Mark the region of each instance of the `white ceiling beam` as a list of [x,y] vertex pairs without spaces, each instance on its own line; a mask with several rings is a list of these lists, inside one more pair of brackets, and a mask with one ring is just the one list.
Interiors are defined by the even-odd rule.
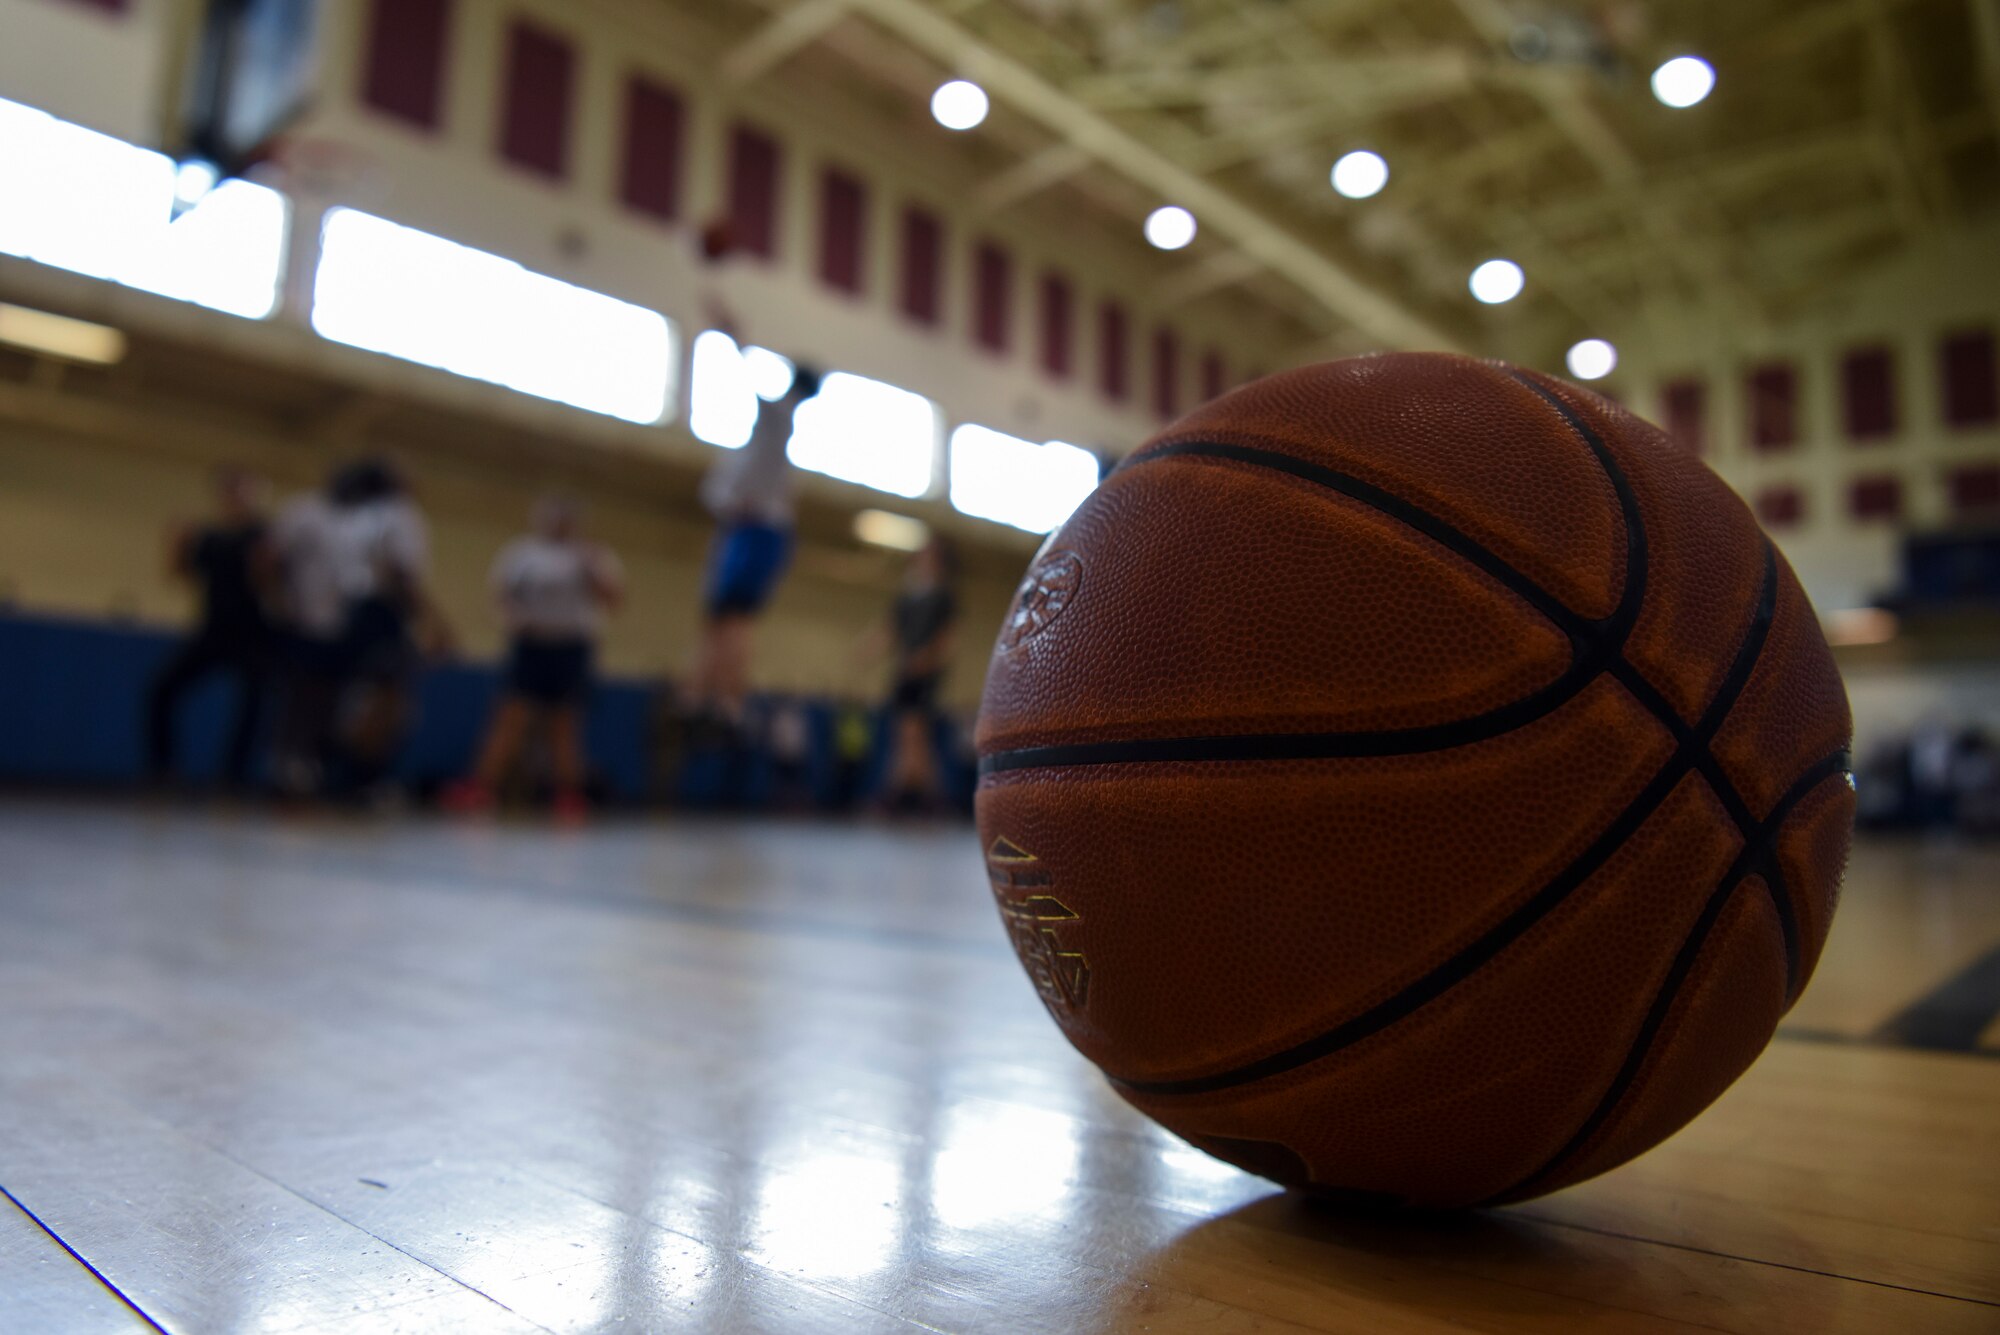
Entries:
[[[1435,200],[1450,208],[1464,208],[1462,194],[1484,178],[1533,164],[1568,140],[1557,127],[1542,118],[1518,128],[1488,135],[1466,149],[1442,161],[1426,164],[1422,169],[1397,178],[1395,200],[1405,208],[1416,208]],[[1397,165],[1391,160],[1392,173]]]
[[974,203],[983,212],[997,212],[1022,201],[1076,174],[1091,162],[1089,154],[1068,142],[1058,142],[1023,158],[979,185],[974,192]]
[[1351,100],[1310,102],[1284,113],[1257,114],[1240,127],[1227,128],[1196,144],[1188,159],[1189,167],[1204,174],[1220,171],[1260,157],[1278,146],[1308,138],[1323,139],[1350,128],[1357,129],[1398,111],[1434,104],[1471,87],[1469,77],[1456,83],[1415,83],[1395,88],[1380,88]]
[[1219,252],[1184,268],[1156,285],[1151,293],[1155,309],[1162,312],[1242,282],[1263,271],[1263,267],[1256,259],[1234,249]]
[[[1650,176],[1647,196],[1656,201],[1677,202],[1692,198],[1722,199],[1746,190],[1769,189],[1797,175],[1819,171],[1849,169],[1872,155],[1893,148],[1882,131],[1868,121],[1856,121],[1832,129],[1705,155],[1696,166],[1654,171]],[[1528,212],[1538,226],[1552,230],[1600,220],[1603,214],[1638,207],[1640,200],[1627,185],[1616,184],[1556,198]]]
[[761,23],[757,30],[722,57],[719,66],[723,82],[738,86],[753,81],[775,68],[791,55],[816,39],[837,23],[851,8],[850,0],[800,0]]
[[1395,347],[1458,348],[1459,340],[1405,302],[1366,283],[1344,265],[1305,242],[1229,192],[1169,158],[1137,136],[1077,101],[1024,65],[987,47],[971,32],[916,0],[858,0],[857,8],[942,63],[978,81],[1001,100],[1098,161],[1170,201],[1193,210],[1204,227],[1313,296],[1333,314],[1365,330],[1374,340]]
[[1457,90],[1471,83],[1481,62],[1468,52],[1446,50],[1412,55],[1384,55],[1218,68],[1211,70],[1177,67],[1134,67],[1068,81],[1064,89],[1090,105],[1107,109],[1160,107],[1246,99],[1296,101],[1302,96],[1363,102],[1373,93],[1400,96],[1412,87]]

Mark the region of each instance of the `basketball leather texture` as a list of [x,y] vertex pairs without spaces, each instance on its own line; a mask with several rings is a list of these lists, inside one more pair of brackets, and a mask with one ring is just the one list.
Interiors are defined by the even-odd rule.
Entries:
[[1027,573],[996,647],[979,720],[978,820],[994,894],[1022,962],[1064,1033],[1136,1107],[1212,1154],[1296,1188],[1430,1207],[1522,1199],[1601,1173],[1667,1137],[1720,1094],[1756,1057],[1812,972],[1836,901],[1853,813],[1846,695],[1806,596],[1746,508],[1704,465],[1610,401],[1551,377],[1455,356],[1393,353],[1270,376],[1202,407],[1135,451],[1049,540]]

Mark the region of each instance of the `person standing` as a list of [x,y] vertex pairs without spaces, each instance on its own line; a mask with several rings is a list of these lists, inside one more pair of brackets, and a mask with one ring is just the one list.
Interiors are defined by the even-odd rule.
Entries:
[[449,652],[452,633],[430,589],[428,528],[400,470],[384,459],[363,459],[347,466],[337,475],[332,492],[331,545],[334,569],[345,606],[340,652],[342,728],[337,742],[340,787],[359,792],[377,788],[385,782],[412,715],[414,680],[425,658]]
[[470,813],[491,810],[495,794],[537,715],[547,720],[555,788],[554,807],[559,819],[572,824],[587,816],[583,722],[594,673],[596,646],[604,616],[623,599],[623,568],[609,549],[582,537],[579,508],[566,498],[545,495],[533,507],[530,532],[501,549],[490,579],[511,640],[500,697],[471,774],[446,790],[442,804],[449,810]]
[[270,664],[271,630],[265,607],[275,568],[263,507],[263,481],[242,468],[222,467],[215,472],[216,518],[207,525],[177,530],[170,544],[169,566],[173,574],[197,584],[201,602],[198,625],[154,679],[147,702],[147,769],[154,782],[165,782],[175,771],[174,718],[187,692],[206,677],[220,672],[236,682],[236,708],[224,758],[223,778],[231,787],[246,789]]
[[279,794],[298,800],[319,793],[334,744],[334,728],[343,678],[342,657],[346,615],[336,544],[337,493],[344,470],[335,470],[322,486],[291,499],[278,513],[271,530],[280,596],[276,606],[282,699],[274,751],[274,781]]
[[893,653],[895,667],[887,711],[890,716],[889,754],[878,802],[888,812],[937,810],[943,797],[936,759],[937,694],[951,660],[957,611],[956,585],[958,566],[956,549],[949,539],[935,534],[911,558],[889,617],[873,639],[878,655],[885,643]]
[[748,685],[752,630],[789,563],[793,544],[795,477],[787,452],[797,410],[820,391],[819,375],[800,364],[786,393],[774,402],[762,403],[748,443],[718,460],[704,480],[700,495],[719,525],[710,549],[705,595],[705,621],[688,692],[690,711],[698,718],[714,718],[731,727],[741,724]]

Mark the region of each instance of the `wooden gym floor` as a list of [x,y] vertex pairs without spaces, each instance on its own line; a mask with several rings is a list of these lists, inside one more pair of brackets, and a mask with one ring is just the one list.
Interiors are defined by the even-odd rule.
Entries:
[[1309,1208],[1178,1143],[1123,1106],[1058,1037],[1001,939],[970,830],[761,823],[612,823],[571,836],[529,826],[320,823],[9,799],[0,810],[0,1331],[1151,1330],[2000,1332],[2000,850],[1864,842],[1820,973],[1765,1058],[1711,1112],[1636,1164],[1556,1196],[1498,1212],[1385,1221]]

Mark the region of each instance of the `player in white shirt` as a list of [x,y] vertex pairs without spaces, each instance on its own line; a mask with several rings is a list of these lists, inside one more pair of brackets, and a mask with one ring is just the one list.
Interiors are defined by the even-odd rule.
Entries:
[[595,650],[605,614],[622,600],[624,580],[621,565],[610,549],[582,537],[578,507],[562,497],[540,498],[531,514],[532,531],[503,547],[492,568],[491,584],[511,640],[499,703],[491,719],[472,774],[446,791],[443,805],[463,813],[491,809],[495,794],[536,716],[545,716],[550,735],[557,817],[570,822],[585,816],[583,720],[593,675]]
[[279,791],[293,797],[304,797],[318,790],[326,758],[332,749],[334,724],[343,677],[342,655],[347,609],[335,558],[335,507],[330,479],[328,486],[294,497],[276,515],[269,535],[282,589],[278,616],[281,645],[283,703],[275,739],[274,778]]
[[752,628],[788,566],[793,543],[795,474],[786,452],[798,408],[819,392],[819,376],[804,365],[795,367],[793,383],[779,401],[762,404],[749,442],[718,459],[703,482],[700,496],[719,524],[710,551],[705,594],[705,623],[688,689],[690,709],[697,715],[718,715],[731,724],[740,721],[747,692]]
[[414,705],[414,679],[426,657],[448,654],[453,636],[430,589],[427,525],[399,469],[384,459],[363,459],[343,468],[333,487],[332,557],[345,605],[342,657],[343,687],[340,785],[360,793],[383,785],[406,733]]

